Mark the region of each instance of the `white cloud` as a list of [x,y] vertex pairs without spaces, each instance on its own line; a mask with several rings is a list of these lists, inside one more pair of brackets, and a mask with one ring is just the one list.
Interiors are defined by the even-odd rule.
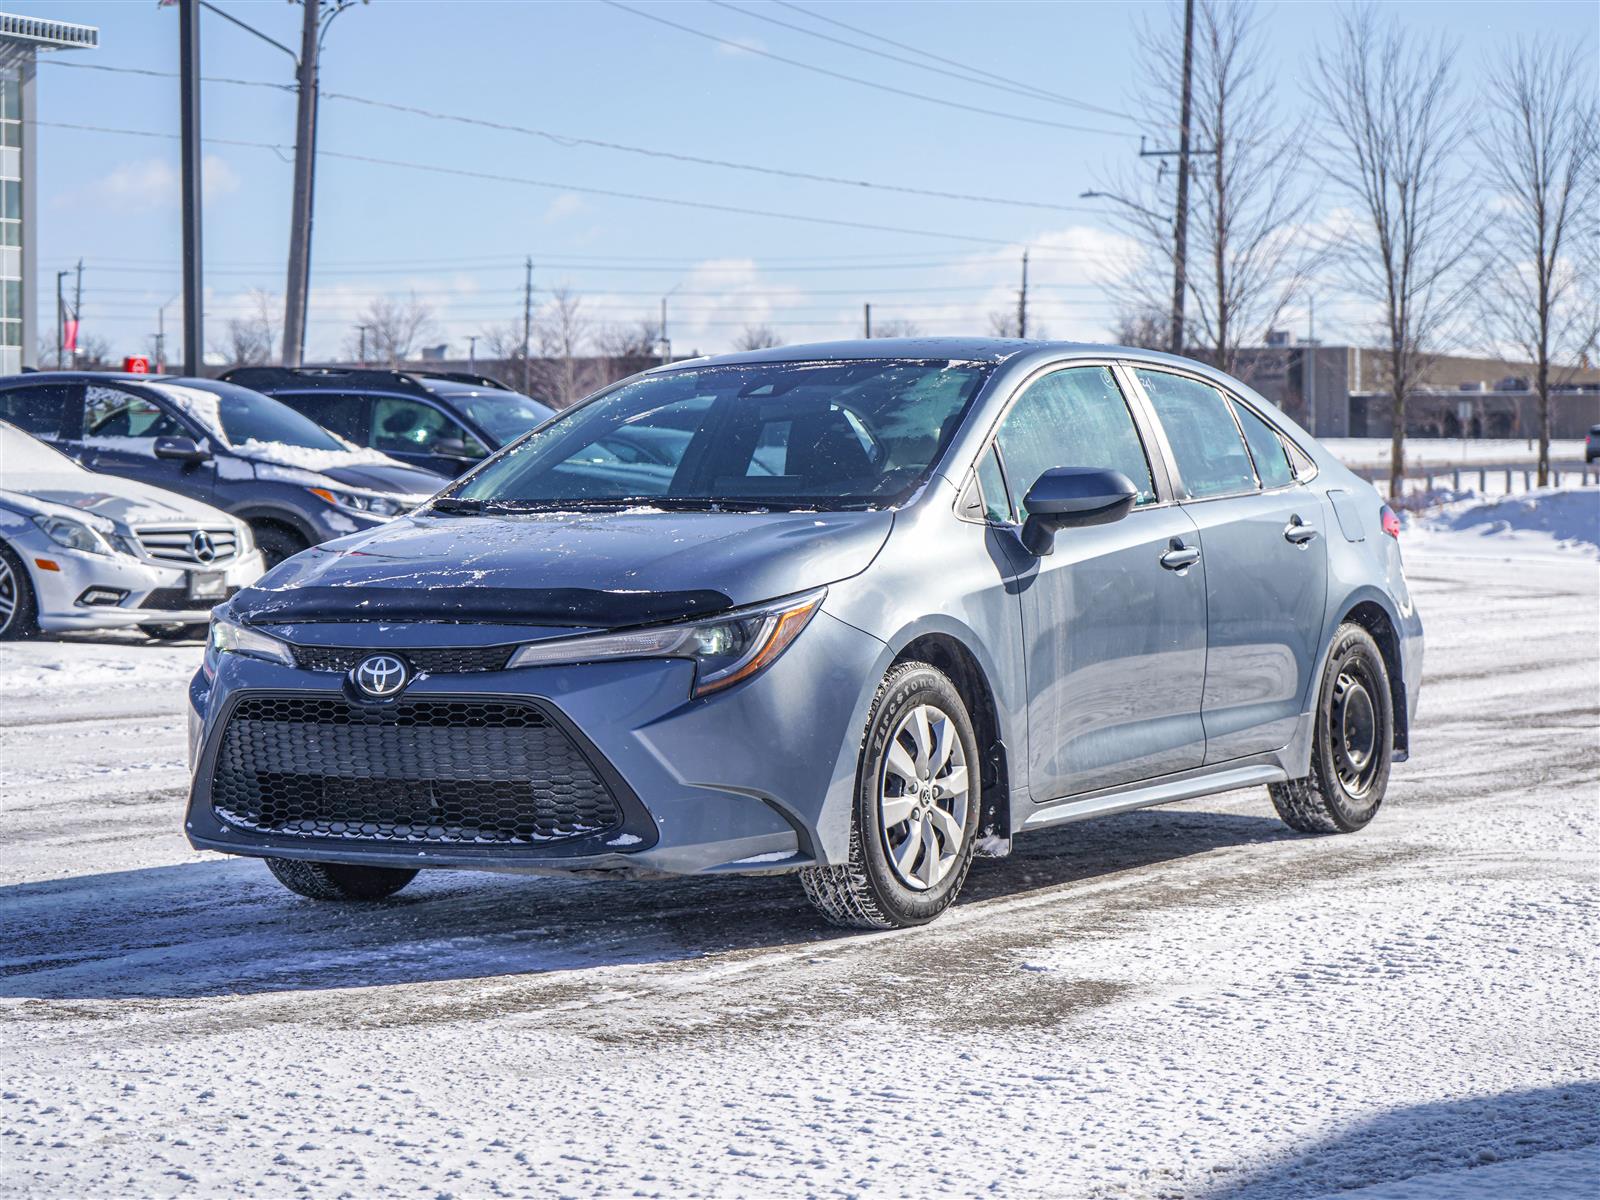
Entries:
[[765,51],[767,47],[761,39],[751,36],[737,36],[728,38],[715,47],[715,53],[721,56],[734,57],[746,57],[753,51]]
[[[167,160],[147,159],[121,163],[107,172],[90,192],[93,198],[124,208],[147,208],[173,206],[180,202],[181,175],[177,166]],[[239,190],[241,183],[239,175],[226,160],[216,155],[205,155],[202,161],[203,200],[209,202]]]
[[584,210],[584,201],[577,195],[570,192],[563,192],[550,202],[543,215],[543,220],[547,223],[553,223],[578,214]]

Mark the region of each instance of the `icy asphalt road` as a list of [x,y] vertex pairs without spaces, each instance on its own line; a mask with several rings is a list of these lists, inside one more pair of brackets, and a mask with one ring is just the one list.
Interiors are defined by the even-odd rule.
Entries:
[[279,890],[258,863],[192,853],[180,837],[182,687],[199,651],[119,641],[36,644],[0,652],[0,1195],[977,1195],[1268,1197],[1590,1196],[1600,1175],[1596,883],[1600,811],[1600,568],[1592,555],[1457,533],[1408,540],[1409,570],[1429,628],[1427,676],[1411,762],[1396,769],[1387,807],[1365,833],[1330,840],[1290,835],[1260,789],[1071,827],[1021,840],[1012,859],[978,862],[961,904],[931,929],[869,937],[823,930],[786,879],[628,885],[460,875],[426,878],[386,906],[320,907]]

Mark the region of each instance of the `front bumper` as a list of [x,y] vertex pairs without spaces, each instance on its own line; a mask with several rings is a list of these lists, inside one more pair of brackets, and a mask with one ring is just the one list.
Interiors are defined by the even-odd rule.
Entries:
[[[260,831],[228,823],[212,807],[212,784],[227,720],[243,698],[265,694],[344,698],[345,677],[224,654],[213,681],[198,673],[191,686],[191,760],[195,771],[185,831],[195,847],[238,854],[409,867],[455,867],[532,872],[619,872],[637,875],[781,871],[846,857],[857,753],[884,645],[822,611],[770,669],[743,684],[698,700],[690,699],[693,667],[682,660],[647,660],[420,676],[403,692],[406,699],[530,701],[552,715],[609,784],[626,818],[620,828],[547,842],[491,845]],[[441,626],[320,626],[323,643],[388,648],[439,644]]]
[[[173,608],[169,596],[186,596],[190,574],[204,569],[156,563],[126,555],[104,555],[64,549],[42,535],[17,548],[27,565],[38,603],[38,625],[47,632],[120,628],[145,624],[187,624],[207,622],[211,608],[222,600],[199,600]],[[253,550],[215,568],[222,576],[227,595],[254,582],[266,569],[259,552]],[[115,604],[86,605],[78,601],[92,587],[127,593]],[[39,559],[56,564],[53,571],[38,566]]]

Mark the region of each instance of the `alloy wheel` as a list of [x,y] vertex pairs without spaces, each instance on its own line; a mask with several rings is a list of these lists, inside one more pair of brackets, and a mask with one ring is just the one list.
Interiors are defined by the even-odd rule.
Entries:
[[4,633],[10,626],[15,617],[19,597],[16,577],[10,565],[4,557],[0,557],[0,633]]
[[934,705],[922,704],[905,713],[888,744],[879,788],[880,831],[891,867],[902,883],[919,892],[937,886],[961,860],[970,800],[969,769],[958,728],[950,716]]

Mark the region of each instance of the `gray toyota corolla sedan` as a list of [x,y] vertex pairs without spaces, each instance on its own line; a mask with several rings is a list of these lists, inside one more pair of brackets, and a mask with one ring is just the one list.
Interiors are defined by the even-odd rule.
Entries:
[[1398,522],[1375,492],[1248,386],[1188,359],[1113,347],[972,339],[888,339],[785,348],[672,364],[611,386],[504,449],[408,517],[298,554],[217,609],[204,665],[191,687],[194,782],[186,829],[196,847],[262,857],[287,887],[317,899],[373,899],[394,893],[425,867],[628,875],[796,872],[808,896],[832,922],[879,929],[927,922],[955,899],[975,853],[1004,856],[1016,835],[1068,821],[1262,784],[1285,822],[1308,834],[1357,831],[1377,813],[1393,763],[1404,758],[1421,675],[1422,628],[1402,571]]

